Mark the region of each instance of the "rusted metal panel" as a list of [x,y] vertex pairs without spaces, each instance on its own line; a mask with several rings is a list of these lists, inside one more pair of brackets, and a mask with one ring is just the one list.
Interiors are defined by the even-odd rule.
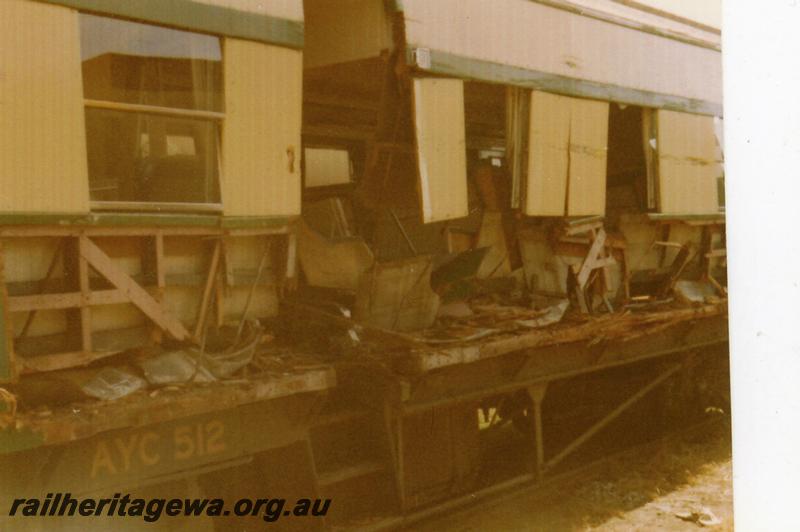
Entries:
[[[228,409],[207,411],[201,414],[178,416],[168,421],[109,431],[76,442],[8,454],[0,455],[0,468],[19,471],[26,479],[21,483],[14,477],[15,489],[62,491],[78,495],[116,488],[130,488],[225,467],[251,459],[254,454],[284,446],[305,438],[312,412],[318,407],[319,395],[307,394],[251,403]],[[254,431],[252,427],[268,427],[267,431]],[[12,489],[0,480],[0,489]],[[25,466],[35,464],[34,469]]]
[[[629,314],[624,316],[610,315],[591,319],[581,324],[563,323],[547,329],[535,330],[529,333],[501,336],[444,349],[420,349],[406,356],[401,365],[404,370],[410,373],[423,373],[448,366],[473,363],[485,359],[504,355],[514,351],[535,349],[577,342],[590,342],[601,339],[606,341],[616,339],[627,342],[637,338],[648,338],[648,334],[681,323],[699,322],[700,319],[720,316],[726,321],[727,307],[723,304],[691,308],[635,314]],[[646,353],[648,349],[642,345],[642,351]]]
[[106,432],[124,430],[199,416],[262,401],[278,399],[295,395],[329,390],[336,385],[336,373],[326,365],[311,369],[302,369],[280,376],[266,375],[251,378],[245,386],[238,382],[232,384],[218,383],[210,386],[190,388],[151,395],[145,394],[136,394],[114,401],[99,403],[86,408],[59,408],[46,417],[18,412],[16,425],[0,432],[0,452],[22,451],[40,445],[62,445],[92,437]]
[[492,358],[477,359],[468,364],[441,366],[435,371],[408,377],[410,392],[401,398],[398,390],[395,401],[403,401],[403,410],[411,412],[451,403],[462,402],[521,389],[532,383],[552,381],[633,364],[647,360],[666,359],[695,351],[709,357],[727,353],[728,327],[726,316],[719,316],[677,324],[630,341],[610,340],[596,343],[576,342],[522,349]]

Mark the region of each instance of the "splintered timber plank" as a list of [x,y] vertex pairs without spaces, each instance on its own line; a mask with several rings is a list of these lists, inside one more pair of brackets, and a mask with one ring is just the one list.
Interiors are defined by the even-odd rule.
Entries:
[[161,328],[165,330],[175,339],[182,340],[189,338],[189,333],[179,320],[168,312],[143,288],[139,285],[127,274],[114,265],[110,257],[88,238],[83,235],[80,239],[80,252],[81,258],[85,259],[90,266],[96,270],[117,288],[123,291],[130,301],[134,305]]

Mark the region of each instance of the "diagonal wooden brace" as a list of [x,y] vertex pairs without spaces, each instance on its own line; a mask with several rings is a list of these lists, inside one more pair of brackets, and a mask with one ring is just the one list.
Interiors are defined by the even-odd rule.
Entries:
[[190,334],[177,318],[165,310],[163,306],[126,273],[114,265],[110,257],[86,236],[80,236],[80,254],[88,263],[92,267],[125,295],[127,299],[157,325],[166,331],[175,339],[181,341],[189,338]]

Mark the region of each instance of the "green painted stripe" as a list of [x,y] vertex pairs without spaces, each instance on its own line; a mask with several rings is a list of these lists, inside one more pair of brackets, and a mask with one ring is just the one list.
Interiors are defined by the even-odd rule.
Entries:
[[222,218],[221,223],[221,227],[227,229],[263,228],[279,227],[289,224],[295,217],[273,216],[275,217],[254,217],[232,216]]
[[263,42],[293,48],[302,49],[304,42],[304,21],[290,20],[257,13],[247,12],[221,6],[200,3],[190,0],[37,0],[43,2],[60,5],[84,11],[121,17],[207,33]]
[[7,213],[0,213],[0,225],[72,225],[80,223],[88,218],[87,215],[81,214],[50,213],[22,212],[11,212]]
[[[454,77],[498,83],[545,91],[554,93],[633,105],[722,117],[723,110],[721,104],[706,101],[599,83],[507,65],[467,57],[436,50],[430,50],[431,62],[430,68],[418,70]],[[414,65],[412,53],[416,46],[408,45],[406,53],[408,65]]]
[[110,226],[183,226],[216,227],[219,225],[219,217],[212,215],[168,214],[143,214],[121,213],[102,213],[88,216],[87,222],[89,225]]
[[384,5],[390,8],[386,11],[393,12],[391,11],[398,12],[403,12],[404,10],[403,0],[388,0]]
[[705,221],[725,223],[726,217],[724,212],[719,213],[697,214],[680,214],[658,213],[647,213],[647,219],[654,221]]
[[199,215],[195,214],[113,213],[79,214],[45,213],[0,213],[0,226],[41,225],[72,226],[136,226],[189,227],[232,228],[259,228],[280,226],[289,223],[293,217]]

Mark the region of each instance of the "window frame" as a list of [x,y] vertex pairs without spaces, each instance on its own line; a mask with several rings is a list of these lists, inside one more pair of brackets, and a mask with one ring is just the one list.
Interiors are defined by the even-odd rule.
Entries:
[[[221,214],[223,210],[222,189],[223,173],[222,156],[222,137],[223,125],[226,115],[224,111],[226,102],[225,97],[224,67],[225,55],[224,50],[225,36],[188,30],[180,30],[189,33],[211,36],[218,39],[220,48],[221,76],[220,83],[222,111],[198,110],[122,102],[89,98],[85,98],[85,87],[83,100],[84,114],[87,109],[94,109],[179,118],[199,120],[214,123],[216,130],[216,149],[217,185],[219,189],[219,202],[163,202],[132,200],[119,201],[111,200],[92,200],[90,192],[89,205],[90,212],[132,212],[201,213]],[[128,22],[158,27],[166,29],[174,29],[166,26],[146,21],[123,19],[118,19]],[[89,15],[97,17],[117,18],[79,10],[79,15]],[[84,126],[84,136],[88,132]]]

